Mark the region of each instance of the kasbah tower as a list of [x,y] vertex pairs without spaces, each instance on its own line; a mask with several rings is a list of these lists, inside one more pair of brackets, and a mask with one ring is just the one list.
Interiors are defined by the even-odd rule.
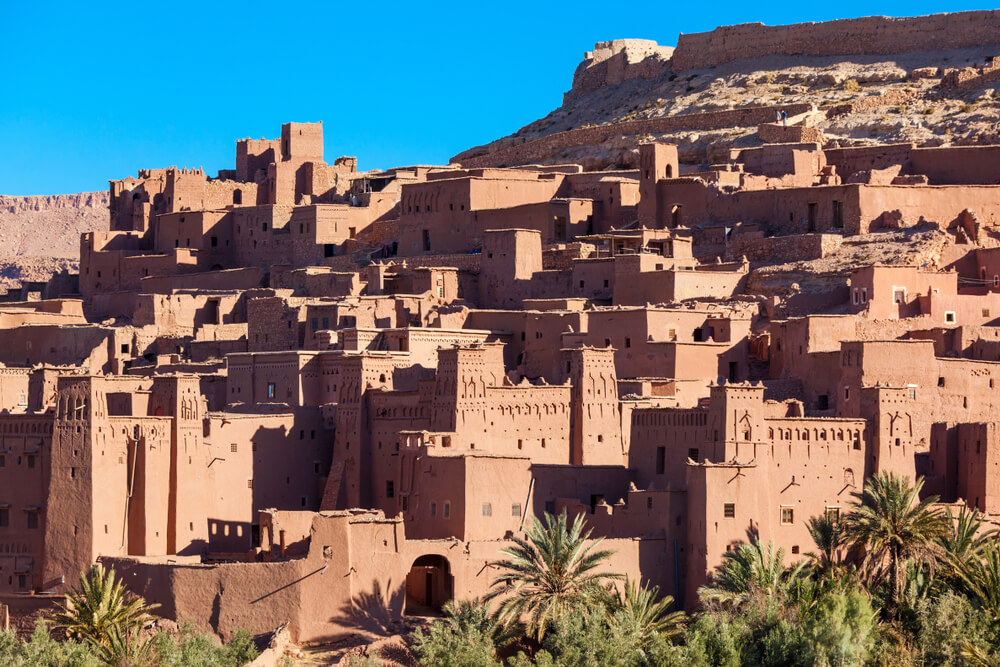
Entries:
[[[447,164],[361,171],[357,157],[325,158],[322,122],[286,122],[275,139],[239,139],[233,169],[149,168],[110,184],[107,227],[81,237],[79,272],[10,292],[0,305],[0,605],[15,621],[53,603],[96,561],[116,569],[132,591],[161,606],[159,613],[228,638],[237,627],[261,634],[285,623],[294,641],[309,642],[353,632],[361,624],[352,602],[376,595],[392,620],[488,592],[498,551],[546,513],[580,516],[613,553],[609,567],[657,586],[688,610],[724,554],[753,535],[779,546],[796,562],[811,548],[807,519],[846,512],[867,478],[883,470],[925,479],[924,494],[1000,519],[1000,144],[837,139],[836,128],[902,104],[917,94],[955,100],[1000,82],[1000,60],[943,69],[920,65],[916,52],[1000,47],[1000,11],[898,19],[873,18],[770,28],[754,23],[681,36],[675,50],[638,39],[599,43],[577,70],[566,104],[637,79],[692,85],[740,59],[770,56],[822,58],[900,54],[905,84],[831,103],[739,104],[542,131],[464,151]],[[678,135],[739,130],[741,142],[693,147]],[[937,241],[899,251],[915,233]],[[627,149],[603,163],[607,142]]]

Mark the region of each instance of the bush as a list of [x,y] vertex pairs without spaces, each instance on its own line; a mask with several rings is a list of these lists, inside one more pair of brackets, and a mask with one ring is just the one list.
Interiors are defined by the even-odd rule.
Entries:
[[98,667],[103,664],[85,645],[72,641],[59,642],[51,638],[48,628],[44,622],[39,621],[36,625],[32,636],[26,641],[19,640],[13,631],[0,631],[0,664],[10,667]]
[[803,624],[808,648],[807,653],[812,665],[850,665],[863,664],[871,654],[877,634],[876,614],[867,597],[859,591],[852,590],[847,592],[834,592],[825,594],[808,610]]
[[443,667],[491,667],[501,665],[495,655],[495,645],[492,636],[481,629],[468,626],[460,627],[436,620],[426,631],[418,630],[413,636],[413,649],[421,664]]
[[351,656],[344,662],[345,667],[382,667],[382,661],[376,658],[369,656],[361,657],[363,656]]
[[860,90],[860,86],[858,82],[854,79],[848,79],[843,82],[842,87],[844,91],[849,92],[857,92]]
[[942,665],[960,665],[967,664],[961,656],[963,645],[967,644],[987,650],[1000,642],[998,631],[987,614],[973,606],[966,598],[949,591],[935,599],[919,601],[914,610],[915,621],[914,634],[925,664],[929,666]]
[[703,666],[769,665],[774,666],[863,665],[873,649],[876,637],[875,613],[866,596],[856,589],[820,591],[814,589],[798,602],[787,601],[783,603],[772,597],[761,595],[751,598],[739,608],[730,607],[702,614],[687,632],[682,652],[684,664]]
[[164,632],[158,632],[153,639],[153,650],[157,667],[186,667],[190,665],[197,665],[207,667],[241,667],[254,659],[258,654],[250,633],[238,628],[229,644],[220,644],[216,638],[210,635],[199,633],[191,622],[186,622],[181,625],[179,634],[173,637]]
[[606,611],[598,606],[585,612],[563,614],[554,622],[552,631],[546,635],[542,647],[535,655],[533,661],[522,652],[510,662],[511,667],[631,667],[668,667],[682,664],[679,650],[661,636],[654,638],[643,647],[633,636],[612,631],[608,625]]

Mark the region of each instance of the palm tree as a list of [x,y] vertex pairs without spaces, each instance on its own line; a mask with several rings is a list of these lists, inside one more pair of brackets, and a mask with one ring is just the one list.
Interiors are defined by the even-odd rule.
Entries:
[[591,531],[584,531],[585,519],[578,515],[568,527],[565,509],[557,518],[546,512],[544,525],[535,518],[524,539],[513,537],[514,546],[500,550],[509,558],[492,564],[504,571],[491,582],[493,589],[485,599],[503,598],[497,610],[497,619],[507,626],[527,616],[526,632],[541,641],[550,623],[564,613],[603,599],[608,595],[602,584],[608,580],[621,579],[621,575],[596,571],[613,552],[609,550],[595,550],[602,540],[598,539],[588,543]]
[[153,618],[149,613],[159,605],[148,605],[142,597],[131,595],[112,570],[106,570],[99,564],[91,567],[89,571],[81,574],[78,586],[66,595],[65,604],[57,605],[53,619],[55,627],[64,631],[68,637],[81,641],[93,648],[100,658],[109,665],[132,664],[141,664],[149,650],[149,642],[140,640],[141,629]]
[[807,524],[807,528],[818,549],[817,555],[811,552],[807,554],[820,572],[827,572],[841,563],[837,552],[844,542],[843,529],[841,523],[835,518],[828,514],[823,514],[810,518]]
[[703,601],[729,603],[740,605],[761,594],[769,597],[786,594],[791,586],[802,576],[806,562],[802,561],[788,569],[784,564],[784,550],[780,547],[775,550],[773,541],[768,543],[766,550],[760,540],[755,540],[749,544],[740,544],[732,551],[726,552],[723,556],[723,562],[712,576],[711,583],[699,589],[698,594]]
[[979,558],[983,550],[995,537],[997,530],[981,531],[983,521],[978,509],[963,506],[956,518],[953,514],[950,506],[946,508],[948,523],[951,528],[941,541],[946,552],[950,565],[956,570],[961,569],[965,563],[972,559]]
[[1000,623],[1000,543],[995,540],[982,547],[979,558],[971,558],[963,566],[959,572],[960,578],[967,588],[975,597],[983,609],[993,617],[994,621]]
[[962,646],[961,651],[962,656],[968,664],[974,667],[1000,667],[1000,656],[991,655],[981,648],[967,643]]
[[907,477],[887,472],[881,472],[867,480],[863,494],[854,494],[859,500],[853,504],[854,509],[844,520],[845,537],[856,545],[865,547],[863,564],[868,573],[869,582],[875,581],[888,571],[890,594],[887,610],[891,616],[896,617],[904,580],[905,564],[910,560],[933,569],[935,563],[945,554],[940,542],[949,533],[949,527],[943,515],[931,507],[938,499],[934,495],[921,501],[919,497],[924,478],[918,478],[912,487]]
[[673,597],[668,595],[659,599],[659,587],[650,588],[638,586],[636,582],[626,580],[623,592],[618,594],[614,602],[610,625],[614,632],[631,637],[640,650],[646,650],[655,634],[667,639],[672,639],[681,634],[687,617],[682,611],[666,612],[674,603]]

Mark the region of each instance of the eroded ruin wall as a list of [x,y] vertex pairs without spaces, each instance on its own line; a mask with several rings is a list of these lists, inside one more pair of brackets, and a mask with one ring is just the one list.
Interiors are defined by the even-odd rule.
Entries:
[[803,55],[814,56],[871,54],[875,55],[964,48],[1000,43],[1000,9],[904,18],[872,17],[780,26],[768,26],[758,23],[719,27],[709,32],[680,35],[672,59],[673,72],[712,67],[735,60],[770,55]]

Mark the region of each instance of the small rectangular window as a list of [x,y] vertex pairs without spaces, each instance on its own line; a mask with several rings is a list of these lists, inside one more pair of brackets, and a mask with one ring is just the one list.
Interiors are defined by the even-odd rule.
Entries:
[[487,517],[492,516],[492,510],[491,503],[483,503],[481,508],[482,516]]
[[511,516],[517,518],[521,517],[521,506],[518,502],[511,505]]
[[38,512],[34,510],[27,511],[27,529],[38,529]]
[[437,505],[435,502],[431,502],[430,505],[430,516],[434,517],[437,513]]
[[390,481],[386,481],[386,498],[394,498],[394,481],[388,480]]
[[792,525],[794,522],[794,508],[790,507],[782,507],[780,513],[780,517],[781,525]]
[[735,503],[724,503],[724,518],[735,518]]
[[443,508],[443,518],[447,519],[450,518],[450,502],[445,502]]
[[238,447],[237,443],[231,443],[231,451],[232,453],[236,453],[238,451]]
[[35,468],[35,461],[36,457],[33,455],[28,455],[27,458],[27,466],[30,470],[31,469]]
[[9,526],[9,509],[4,508],[0,508],[0,527],[5,527]]
[[696,462],[700,461],[700,452],[698,448],[690,448],[688,451],[688,458]]
[[828,506],[826,509],[826,514],[829,519],[834,523],[838,523],[840,516],[840,508],[836,506]]
[[275,397],[276,387],[275,383],[267,383],[267,398],[272,399]]
[[656,452],[656,474],[664,474],[665,470],[665,447],[657,447]]

